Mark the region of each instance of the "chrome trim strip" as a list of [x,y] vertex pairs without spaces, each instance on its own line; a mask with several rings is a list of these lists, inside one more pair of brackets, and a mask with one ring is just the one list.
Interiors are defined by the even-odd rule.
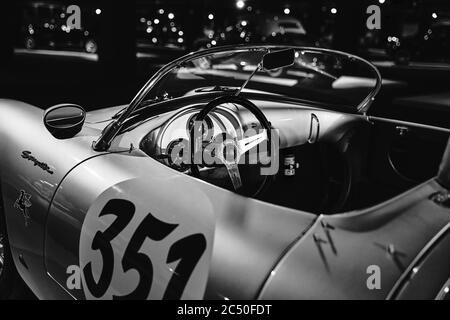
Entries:
[[422,129],[426,129],[444,132],[446,133],[450,133],[450,129],[429,125],[411,122],[393,119],[389,119],[380,117],[372,116],[368,116],[368,118],[371,122],[373,120],[385,122],[395,124],[399,124],[409,126],[417,127]]
[[47,271],[47,274],[50,278],[51,279],[69,295],[70,295],[73,300],[79,300],[75,297],[63,286]]
[[386,300],[390,300],[395,298],[399,294],[399,290],[401,290],[410,278],[411,280],[410,275],[413,269],[419,265],[421,261],[434,245],[450,230],[450,223],[449,223],[443,227],[422,249],[419,253],[414,259],[405,271],[396,282],[393,287],[389,293],[386,297]]
[[271,270],[263,281],[256,295],[255,300],[262,300],[262,296],[263,296],[266,290],[269,285],[270,280],[275,276],[277,268],[279,267],[288,255],[298,243],[308,236],[309,234],[314,233],[316,226],[320,225],[324,218],[324,215],[319,215],[311,222],[309,226],[298,235],[281,253],[279,257],[275,262],[271,269]]
[[447,280],[447,281],[441,289],[435,298],[435,300],[443,300],[448,296],[450,296],[450,279]]

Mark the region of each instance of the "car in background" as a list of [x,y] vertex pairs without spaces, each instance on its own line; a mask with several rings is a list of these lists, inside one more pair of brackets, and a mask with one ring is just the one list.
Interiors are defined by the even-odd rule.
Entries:
[[434,62],[450,62],[450,19],[442,19],[431,24],[429,27],[422,30],[417,25],[407,27],[406,26],[402,36],[389,36],[387,39],[387,52],[392,59],[399,65],[408,65],[411,61]]
[[66,6],[58,3],[48,2],[32,2],[25,5],[21,19],[21,25],[18,43],[19,46],[30,50],[37,49],[59,49],[82,50],[88,53],[96,53],[98,50],[98,43],[93,31],[92,19],[88,19],[89,15],[83,13],[81,29],[73,29],[66,25],[68,16],[66,12]]
[[192,45],[193,50],[205,49],[221,45],[229,45],[245,43],[264,43],[281,45],[286,44],[301,46],[318,46],[319,44],[305,29],[302,23],[296,18],[289,16],[275,16],[267,14],[260,14],[256,15],[240,15],[233,21],[217,26],[212,23],[203,29],[203,35],[197,38]]
[[139,55],[149,57],[158,62],[166,62],[179,57],[186,53],[186,26],[184,22],[185,17],[177,10],[165,10],[161,8],[158,10],[154,9],[150,10],[146,7],[139,7],[137,11],[136,22],[136,46]]

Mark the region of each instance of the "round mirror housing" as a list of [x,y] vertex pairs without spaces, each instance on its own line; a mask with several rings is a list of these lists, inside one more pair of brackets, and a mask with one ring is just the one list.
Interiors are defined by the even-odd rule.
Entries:
[[73,104],[58,104],[47,109],[44,114],[43,120],[44,124],[47,129],[55,138],[60,139],[65,139],[73,137],[80,132],[84,124],[86,113],[84,109],[80,106]]

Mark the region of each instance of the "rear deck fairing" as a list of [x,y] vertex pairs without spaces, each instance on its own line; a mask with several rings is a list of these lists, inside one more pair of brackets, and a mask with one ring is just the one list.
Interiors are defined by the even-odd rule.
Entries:
[[[435,180],[431,180],[391,200],[369,209],[333,216],[320,216],[313,226],[303,238],[299,240],[285,256],[271,274],[258,298],[265,299],[277,299],[281,297],[293,299],[395,299],[399,291],[420,269],[418,257],[429,254],[430,246],[441,239],[436,236],[450,226],[450,215],[448,209],[438,205],[429,198],[437,192],[447,192]],[[379,287],[372,287],[370,281],[373,269],[379,270],[380,280]],[[433,292],[427,292],[427,299],[434,299]],[[433,277],[441,277],[438,272],[429,279],[433,283]]]

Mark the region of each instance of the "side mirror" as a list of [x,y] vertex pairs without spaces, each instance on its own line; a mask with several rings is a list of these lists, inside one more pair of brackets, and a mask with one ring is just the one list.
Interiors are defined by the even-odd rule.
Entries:
[[295,50],[293,49],[286,49],[265,54],[263,58],[263,68],[266,70],[272,70],[293,65],[295,60]]
[[85,120],[86,114],[85,110],[80,106],[73,104],[60,104],[51,107],[45,111],[43,119],[44,124],[47,129],[55,138],[60,139],[65,139],[73,137],[80,132],[83,126]]

